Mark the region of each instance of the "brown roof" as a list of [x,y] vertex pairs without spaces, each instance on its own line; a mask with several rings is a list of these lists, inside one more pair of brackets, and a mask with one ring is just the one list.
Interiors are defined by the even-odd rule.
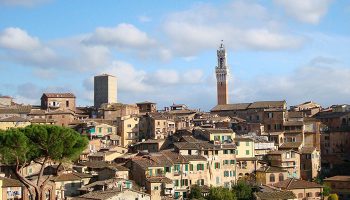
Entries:
[[303,154],[312,154],[316,149],[316,147],[304,147],[299,151]]
[[91,178],[92,176],[93,175],[82,173],[73,172],[71,173],[62,174],[54,178],[54,180],[55,182],[70,181],[80,180],[86,178]]
[[253,103],[249,105],[248,109],[265,108],[284,108],[284,106],[286,102],[286,101],[282,100],[284,101],[258,101]]
[[205,161],[207,160],[204,156],[198,155],[183,155],[184,158],[188,161]]
[[207,131],[211,134],[215,134],[230,133],[234,133],[232,129],[224,129],[208,128],[203,128],[204,131]]
[[115,196],[119,194],[119,193],[123,193],[125,191],[131,191],[148,196],[150,196],[150,195],[139,191],[127,189],[123,189],[122,191],[119,189],[111,189],[113,190],[97,191],[92,192],[76,197],[72,199],[75,200],[83,200],[87,199],[94,200],[103,200],[110,199]]
[[2,177],[0,177],[0,179],[2,182],[2,188],[11,187],[20,187],[24,186],[21,182],[15,179],[8,178]]
[[295,194],[291,191],[275,191],[271,192],[258,192],[254,194],[260,198],[258,199],[265,200],[280,200],[291,199],[295,199],[297,198]]
[[285,149],[290,149],[299,148],[302,144],[302,142],[285,142],[278,148],[282,149],[280,148]]
[[322,188],[323,186],[314,182],[310,182],[308,181],[291,178],[290,178],[283,181],[277,183],[273,185],[275,187],[288,190],[298,189],[311,188]]
[[334,177],[325,178],[324,181],[339,181],[346,182],[350,182],[350,176],[332,176]]
[[219,111],[227,111],[242,110],[246,110],[249,106],[252,103],[240,103],[238,104],[232,104],[218,105],[211,109],[212,112]]
[[110,163],[103,161],[87,161],[85,162],[81,162],[77,164],[80,166],[85,166],[89,168],[96,169],[102,169],[106,167],[116,167],[120,166],[119,164],[115,163]]
[[287,171],[281,168],[277,167],[266,166],[268,167],[262,167],[256,171],[269,173],[280,172],[287,172]]
[[0,122],[29,122],[29,120],[21,117],[15,116],[11,116],[11,117],[0,119]]
[[51,98],[75,98],[75,95],[72,93],[43,93],[42,98],[44,97]]
[[19,105],[15,105],[17,106],[13,106],[4,108],[0,108],[0,114],[26,114],[30,113],[32,107],[29,105],[25,106]]
[[170,179],[166,177],[156,177],[152,176],[154,177],[148,177],[147,176],[146,181],[153,183],[166,183],[170,184],[174,182]]

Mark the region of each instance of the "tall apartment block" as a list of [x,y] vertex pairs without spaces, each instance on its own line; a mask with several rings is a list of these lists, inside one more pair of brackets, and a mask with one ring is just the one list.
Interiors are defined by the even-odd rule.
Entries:
[[94,77],[94,104],[95,108],[100,108],[100,106],[104,103],[116,103],[117,101],[117,78],[114,76],[106,74],[102,74]]

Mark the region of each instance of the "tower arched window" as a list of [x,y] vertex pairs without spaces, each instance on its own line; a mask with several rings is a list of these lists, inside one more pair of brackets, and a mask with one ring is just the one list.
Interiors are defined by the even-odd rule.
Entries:
[[280,173],[279,176],[279,182],[283,181],[284,180],[284,176],[283,173]]
[[270,182],[274,183],[275,181],[275,175],[274,174],[270,174]]

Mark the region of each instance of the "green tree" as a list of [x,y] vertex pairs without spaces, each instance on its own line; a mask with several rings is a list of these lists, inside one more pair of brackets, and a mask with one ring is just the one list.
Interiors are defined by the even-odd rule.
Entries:
[[329,196],[330,195],[331,187],[330,189],[329,185],[325,184],[322,186],[324,186],[322,194],[324,196]]
[[244,181],[238,181],[238,183],[234,186],[233,187],[233,191],[237,197],[238,200],[248,200],[252,199],[252,187]]
[[[45,199],[45,195],[43,190],[51,177],[43,178],[43,172],[45,167],[54,162],[58,164],[57,169],[63,163],[72,161],[78,158],[82,151],[87,147],[88,139],[82,136],[77,132],[69,128],[50,125],[31,125],[24,128],[18,128],[6,130],[0,134],[0,158],[2,163],[13,167],[14,172],[18,178],[28,189],[33,198],[37,200]],[[35,181],[27,179],[21,172],[23,168],[34,162],[40,164],[41,166],[37,179]]]
[[204,199],[202,195],[202,189],[197,185],[193,185],[191,188],[191,190],[189,196],[190,199]]
[[207,198],[207,200],[237,200],[237,199],[234,193],[227,188],[219,187],[214,187],[210,188],[209,194]]
[[336,194],[331,194],[330,196],[329,194],[328,200],[338,200],[338,195]]

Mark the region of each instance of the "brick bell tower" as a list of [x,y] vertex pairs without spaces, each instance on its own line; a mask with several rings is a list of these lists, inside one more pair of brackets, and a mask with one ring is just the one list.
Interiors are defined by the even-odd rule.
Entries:
[[227,56],[226,51],[222,40],[220,47],[217,51],[217,54],[218,64],[215,69],[216,73],[217,83],[217,93],[218,105],[223,105],[228,104],[228,83],[229,69],[227,63]]

